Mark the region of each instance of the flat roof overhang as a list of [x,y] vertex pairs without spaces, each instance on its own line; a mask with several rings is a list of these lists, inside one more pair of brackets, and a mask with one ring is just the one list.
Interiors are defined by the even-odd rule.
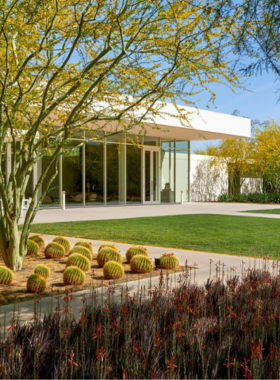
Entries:
[[[169,139],[189,140],[190,141],[243,138],[249,138],[251,135],[251,120],[247,118],[224,114],[216,112],[204,110],[198,110],[194,108],[180,106],[180,108],[187,116],[189,122],[188,126],[182,125],[179,119],[170,115],[176,115],[177,111],[172,104],[168,104],[163,108],[163,112],[169,113],[163,116],[157,116],[154,121],[157,124],[147,121],[144,122],[147,136],[159,137]],[[113,123],[103,128],[108,132],[123,132],[123,126]],[[136,134],[143,133],[143,129],[139,126],[134,126],[130,132]]]

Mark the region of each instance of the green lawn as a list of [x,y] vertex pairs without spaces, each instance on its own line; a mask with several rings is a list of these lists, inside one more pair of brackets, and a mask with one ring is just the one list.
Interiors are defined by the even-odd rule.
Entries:
[[280,214],[280,208],[278,209],[271,209],[259,210],[243,211],[245,212],[256,213],[260,213],[275,214]]
[[202,214],[204,215],[184,215],[111,220],[41,224],[33,224],[32,232],[73,237],[85,238],[104,241],[110,241],[135,244],[179,248],[210,252],[262,257],[268,255],[272,258],[280,259],[280,220],[276,219]]

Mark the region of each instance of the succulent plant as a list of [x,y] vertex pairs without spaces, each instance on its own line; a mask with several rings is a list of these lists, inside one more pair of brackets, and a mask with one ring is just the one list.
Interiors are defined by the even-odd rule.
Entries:
[[130,262],[131,271],[135,273],[148,273],[152,272],[154,266],[152,261],[149,257],[142,255],[137,255],[133,257]]
[[0,266],[0,284],[3,285],[10,285],[12,283],[13,279],[13,273],[9,268],[2,266]]
[[128,249],[126,253],[126,259],[128,262],[136,255],[143,255],[149,257],[149,255],[147,249],[143,247],[135,245],[134,245]]
[[114,249],[118,251],[115,245],[108,243],[104,243],[99,247],[98,252],[98,254],[101,250],[102,249],[106,247],[108,247]]
[[71,266],[75,266],[86,272],[90,270],[91,268],[91,262],[86,257],[82,255],[77,253],[74,253],[69,256],[67,261],[66,264],[67,267]]
[[94,252],[93,247],[91,243],[86,241],[81,240],[79,241],[75,244],[75,248],[77,246],[81,246],[87,248],[90,252],[92,255]]
[[76,253],[80,254],[84,256],[89,260],[91,261],[92,259],[92,255],[90,251],[90,250],[83,246],[81,246],[75,245],[70,253],[71,256],[72,254]]
[[27,256],[36,255],[38,254],[39,250],[39,246],[35,241],[31,240],[28,239],[27,244]]
[[169,254],[165,253],[160,258],[160,263],[159,267],[162,269],[178,269],[179,267],[179,261],[178,257],[173,254],[174,253]]
[[38,274],[44,277],[44,278],[48,278],[50,275],[50,270],[47,266],[43,265],[39,265],[35,268],[34,273],[37,274]]
[[33,274],[31,275],[30,275],[27,281],[27,290],[30,292],[43,293],[45,290],[47,285],[46,280],[44,277],[38,274]]
[[122,264],[122,257],[120,252],[115,248],[107,247],[103,247],[99,252],[97,256],[97,262],[100,267],[103,267],[106,262],[111,261],[115,261],[121,264]]
[[63,276],[63,280],[65,285],[83,285],[85,281],[85,273],[79,268],[75,266],[68,266],[64,271]]
[[46,247],[44,252],[47,259],[50,258],[61,258],[65,256],[65,250],[63,246],[55,242],[50,242]]
[[63,246],[65,250],[65,254],[69,253],[71,250],[71,244],[69,240],[62,236],[59,236],[54,239],[53,238],[53,242],[57,243]]
[[29,237],[29,240],[31,240],[37,243],[38,244],[40,249],[45,247],[45,242],[43,238],[39,235],[31,235],[33,236]]
[[115,261],[109,261],[105,263],[103,267],[103,272],[105,279],[119,279],[123,277],[124,275],[124,270],[123,266],[119,263]]

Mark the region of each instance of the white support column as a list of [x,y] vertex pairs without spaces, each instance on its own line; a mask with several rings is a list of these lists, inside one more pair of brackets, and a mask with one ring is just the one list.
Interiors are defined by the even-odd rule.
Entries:
[[103,196],[104,204],[106,207],[107,203],[107,146],[106,135],[104,139],[103,152]]
[[65,210],[66,208],[66,203],[65,198],[66,200],[65,191],[62,191],[62,209]]
[[[59,160],[59,192],[60,200],[59,198],[60,203],[60,207],[62,207],[63,209],[63,198],[62,194],[63,190],[63,181],[62,164],[62,155],[60,155]],[[64,210],[66,206],[65,205],[65,190],[64,192]]]

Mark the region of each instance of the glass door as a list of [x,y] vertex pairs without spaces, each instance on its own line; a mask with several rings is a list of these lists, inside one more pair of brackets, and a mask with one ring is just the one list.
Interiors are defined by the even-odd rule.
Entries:
[[160,202],[160,159],[159,154],[160,156],[160,150],[156,148],[144,148],[143,153],[144,157],[143,158],[143,204],[159,204]]

